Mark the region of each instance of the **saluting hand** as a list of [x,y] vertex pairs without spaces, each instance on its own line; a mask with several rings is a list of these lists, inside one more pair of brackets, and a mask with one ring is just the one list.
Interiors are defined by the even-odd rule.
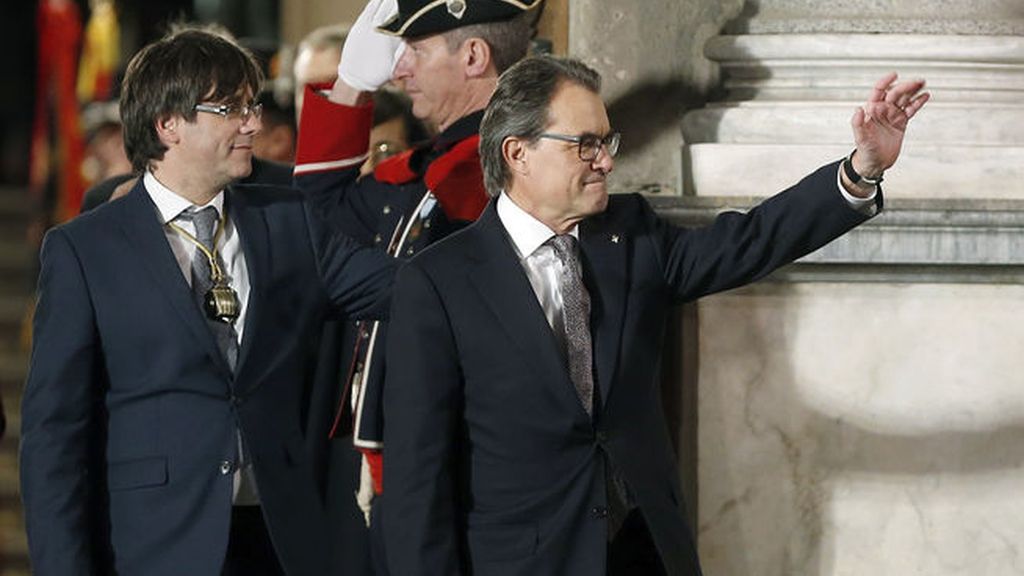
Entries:
[[403,43],[400,37],[382,33],[377,28],[391,19],[398,13],[397,0],[370,0],[351,28],[344,44],[338,69],[338,78],[346,83],[351,87],[364,92],[372,92],[378,89],[389,80],[403,48]]

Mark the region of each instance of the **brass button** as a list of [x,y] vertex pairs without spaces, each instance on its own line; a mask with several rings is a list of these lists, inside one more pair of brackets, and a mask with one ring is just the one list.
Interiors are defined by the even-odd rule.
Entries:
[[383,209],[383,214],[387,215],[390,214],[391,210],[391,208],[389,205],[385,205]]
[[234,472],[234,463],[227,460],[225,460],[220,463],[219,470],[221,475],[228,475]]

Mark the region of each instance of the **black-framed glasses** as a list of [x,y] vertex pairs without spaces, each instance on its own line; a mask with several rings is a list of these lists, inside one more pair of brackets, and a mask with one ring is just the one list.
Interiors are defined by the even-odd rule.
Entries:
[[248,121],[252,117],[257,119],[261,118],[263,105],[260,103],[255,103],[238,105],[222,104],[209,104],[199,103],[194,106],[194,111],[216,114],[224,117],[239,118],[243,123]]
[[545,138],[577,144],[579,158],[584,161],[589,162],[596,160],[602,147],[606,149],[610,157],[614,157],[617,154],[621,138],[621,134],[617,132],[612,132],[604,137],[589,133],[576,136],[554,133],[541,133],[538,138]]

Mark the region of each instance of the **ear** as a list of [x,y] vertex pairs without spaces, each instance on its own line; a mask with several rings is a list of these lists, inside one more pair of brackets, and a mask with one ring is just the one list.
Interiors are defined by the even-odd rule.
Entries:
[[527,159],[529,154],[529,150],[527,142],[517,137],[507,137],[502,144],[502,155],[505,162],[511,171],[517,174],[524,175],[529,172]]
[[495,70],[492,59],[491,49],[487,42],[480,38],[471,37],[462,44],[464,66],[466,75],[471,78],[484,76]]
[[159,140],[166,146],[177,143],[180,139],[180,135],[178,129],[182,121],[181,117],[175,116],[168,116],[159,118],[155,122],[155,127]]

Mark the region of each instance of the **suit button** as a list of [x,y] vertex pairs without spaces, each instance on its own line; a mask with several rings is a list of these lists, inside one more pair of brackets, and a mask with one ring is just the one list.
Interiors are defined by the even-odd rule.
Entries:
[[406,255],[411,255],[414,253],[414,249],[413,247],[409,247],[406,252],[408,254]]
[[606,507],[598,506],[592,507],[591,513],[592,517],[596,519],[602,519],[607,518],[608,512]]
[[221,462],[219,467],[219,471],[221,475],[228,475],[234,472],[235,467],[233,462],[225,460]]
[[387,206],[384,206],[382,211],[384,215],[386,215],[390,214],[391,210],[392,210],[390,206],[386,205]]
[[382,237],[380,234],[376,234],[374,238],[374,243],[377,244],[381,243],[382,241]]

